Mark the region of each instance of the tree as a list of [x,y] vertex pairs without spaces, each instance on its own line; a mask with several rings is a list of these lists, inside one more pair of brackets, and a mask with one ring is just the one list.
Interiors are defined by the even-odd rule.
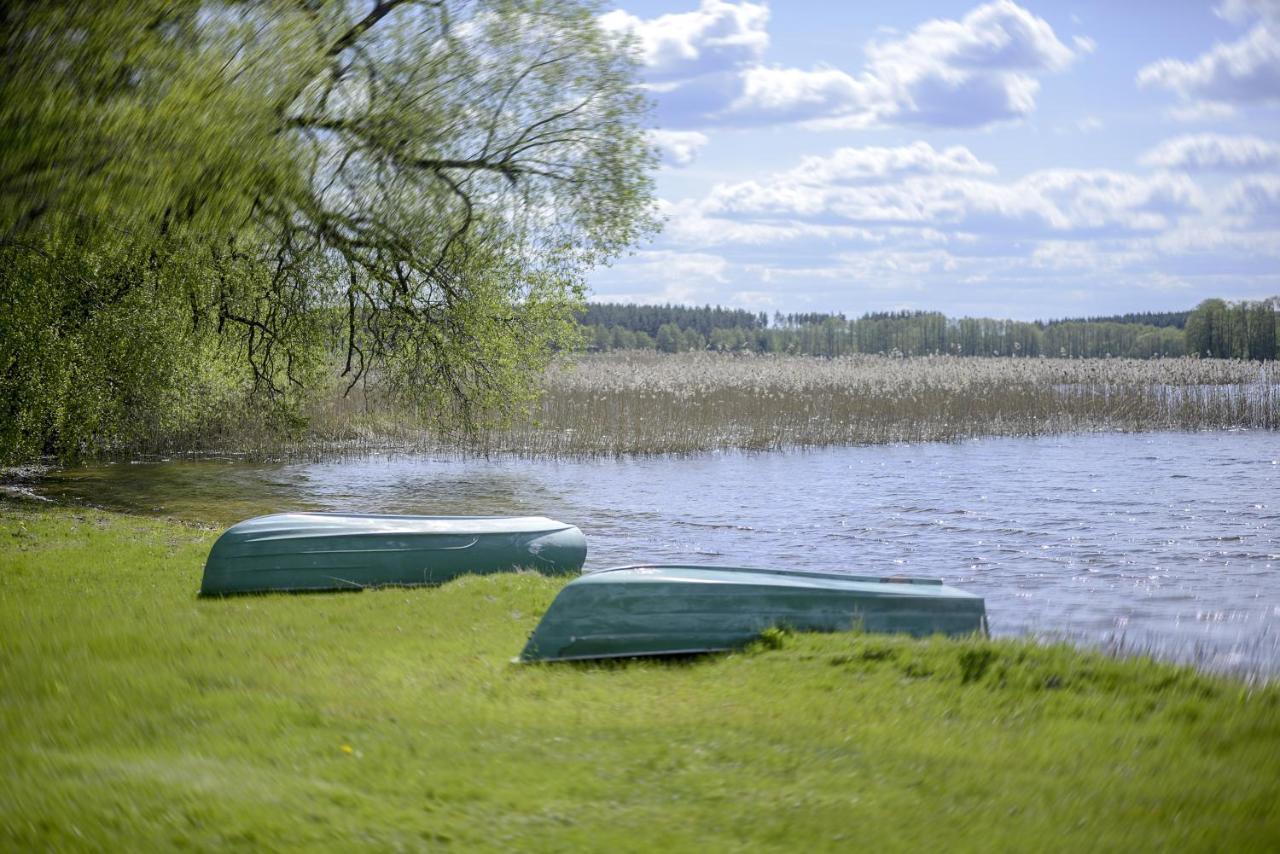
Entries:
[[[10,319],[0,323],[0,369],[7,423],[23,425],[0,436],[0,455],[72,450],[122,437],[121,419],[80,428],[71,420],[43,426],[36,410],[66,409],[77,389],[48,378],[72,370],[102,316],[114,318],[100,334],[160,337],[173,369],[122,380],[106,392],[120,411],[173,409],[177,387],[197,373],[191,354],[216,350],[225,374],[259,397],[287,407],[334,361],[348,388],[363,380],[416,403],[442,423],[466,426],[529,398],[553,348],[573,343],[586,270],[612,258],[652,227],[650,168],[654,158],[640,127],[647,104],[635,86],[632,52],[596,25],[593,6],[576,0],[529,0],[209,3],[152,1],[127,4],[5,3],[0,116],[6,135],[0,162],[0,294]],[[55,330],[49,337],[30,334],[37,317]]]
[[682,350],[684,341],[682,333],[679,327],[671,323],[665,323],[658,328],[656,338],[656,346],[659,351],[667,353],[674,353]]
[[1185,336],[1181,329],[1173,326],[1156,327],[1152,326],[1138,326],[1143,330],[1136,339],[1128,355],[1137,358],[1177,357],[1186,354]]
[[1215,357],[1229,356],[1229,352],[1226,345],[1227,337],[1227,305],[1222,299],[1213,298],[1202,301],[1189,316],[1185,328],[1186,345],[1188,353],[1204,356]]
[[702,350],[706,349],[706,340],[702,334],[695,329],[683,330],[680,349],[685,351],[690,350]]
[[1188,352],[1210,357],[1254,359],[1275,359],[1277,351],[1277,314],[1271,301],[1244,301],[1229,304],[1221,299],[1209,299],[1200,303],[1188,317],[1185,328],[1186,346]]
[[1277,354],[1276,325],[1275,312],[1271,303],[1264,300],[1243,303],[1238,309],[1245,323],[1245,358],[1261,360],[1274,360]]

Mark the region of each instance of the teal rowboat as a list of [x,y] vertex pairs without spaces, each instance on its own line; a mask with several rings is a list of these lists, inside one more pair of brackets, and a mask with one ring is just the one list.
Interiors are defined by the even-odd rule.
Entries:
[[665,565],[621,567],[587,574],[566,584],[543,617],[519,658],[524,661],[569,660],[710,652],[742,647],[771,627],[785,627],[799,631],[837,631],[855,629],[926,636],[934,634],[961,635],[986,632],[984,599],[933,580],[869,577],[838,574],[730,567]]
[[201,596],[254,592],[358,589],[371,586],[439,584],[466,573],[482,574],[526,568],[549,574],[577,573],[586,559],[586,540],[579,528],[542,517],[446,517],[312,513],[286,513],[255,518],[233,525],[215,542],[204,569]]

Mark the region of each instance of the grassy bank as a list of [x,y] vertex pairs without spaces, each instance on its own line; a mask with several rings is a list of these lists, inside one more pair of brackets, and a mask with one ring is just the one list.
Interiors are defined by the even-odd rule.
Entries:
[[190,450],[244,453],[254,456],[324,456],[393,447],[432,453],[468,452],[543,456],[678,453],[727,448],[757,449],[898,442],[950,441],[989,436],[1032,436],[1067,432],[1250,429],[1274,429],[1280,426],[1280,368],[1274,363],[1182,358],[1157,360],[851,356],[831,360],[803,356],[620,352],[567,357],[546,374],[546,393],[525,419],[471,436],[442,435],[420,428],[421,414],[365,399],[359,387],[348,397],[336,392],[314,401],[306,413],[306,429],[289,436],[279,426],[240,416],[203,422],[199,434],[163,435],[123,452],[168,454]]
[[0,849],[324,846],[675,850],[964,847],[976,849],[1263,849],[1280,844],[1280,692],[1157,664],[1013,642],[927,641],[849,635],[791,637],[781,647],[687,661],[595,666],[516,666],[509,663],[561,582],[526,573],[467,578],[441,588],[198,602],[193,595],[213,531],[113,514],[0,505],[0,728]]

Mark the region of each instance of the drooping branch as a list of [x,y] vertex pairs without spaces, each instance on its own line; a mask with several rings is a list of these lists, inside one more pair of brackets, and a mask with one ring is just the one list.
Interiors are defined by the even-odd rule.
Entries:
[[[579,259],[606,256],[581,229],[605,222],[597,195],[612,200],[643,197],[644,184],[625,184],[631,152],[643,150],[613,132],[613,122],[639,109],[609,54],[567,35],[540,36],[541,23],[516,4],[473,29],[452,34],[445,29],[445,3],[430,3],[440,14],[418,34],[425,52],[413,62],[376,29],[402,2],[381,1],[321,51],[326,61],[280,119],[281,130],[297,132],[313,154],[306,182],[272,214],[276,233],[305,233],[345,270],[346,284],[332,296],[345,315],[345,355],[340,368],[351,390],[376,365],[379,380],[390,380],[393,363],[398,383],[441,391],[467,422],[477,388],[496,387],[502,374],[480,356],[487,350],[486,336],[521,337],[518,313],[497,304],[480,316],[469,308],[476,299],[524,299],[531,275],[570,282]],[[582,63],[599,63],[600,77],[583,74]],[[555,246],[557,256],[537,260],[530,253],[545,253]],[[602,248],[617,238],[602,232]]]
[[[324,55],[330,58],[336,57],[354,44],[369,30],[398,7],[415,0],[379,0],[366,16],[353,25],[329,46]],[[437,2],[429,5],[438,6]]]

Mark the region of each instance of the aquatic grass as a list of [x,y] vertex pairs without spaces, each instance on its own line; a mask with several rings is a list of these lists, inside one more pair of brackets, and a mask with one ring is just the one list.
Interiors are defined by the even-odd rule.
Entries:
[[1269,365],[1191,360],[1012,360],[929,357],[911,359],[865,356],[829,360],[783,356],[732,356],[696,353],[667,356],[646,354],[584,357],[569,371],[552,376],[540,412],[529,424],[481,437],[477,446],[498,451],[551,454],[681,453],[718,448],[772,449],[790,447],[925,441],[951,441],[982,436],[1022,436],[1105,430],[1198,430],[1237,427],[1274,428],[1280,421],[1280,378]]
[[636,454],[677,454],[716,449],[762,450],[795,447],[959,440],[990,436],[1025,436],[1094,431],[1189,431],[1231,429],[1276,429],[1280,424],[1280,367],[1273,363],[1185,358],[1156,360],[857,356],[836,358],[696,352],[677,354],[622,351],[564,357],[546,374],[546,392],[524,418],[469,434],[444,434],[422,427],[423,413],[400,410],[387,401],[368,399],[359,388],[346,397],[336,392],[313,401],[305,416],[306,429],[290,432],[240,416],[206,424],[200,432],[162,438],[118,451],[130,454],[218,453],[254,457],[321,458],[386,450],[426,453],[561,457]]
[[1273,429],[1280,424],[1280,373],[1274,364],[1187,359],[1130,360],[981,359],[943,356],[902,359],[879,356],[856,356],[837,359],[692,353],[675,355],[639,354],[588,356],[551,378],[541,410],[531,426],[485,437],[481,446],[555,454],[678,453],[719,448],[770,449],[811,446],[957,440],[982,436],[1027,436],[1071,432],[1248,428]]
[[200,567],[216,532],[159,520],[0,502],[0,732],[0,849],[327,848],[506,850],[811,850],[957,848],[992,850],[1268,850],[1280,845],[1280,688],[1207,675],[1182,667],[1023,642],[782,633],[743,653],[670,661],[521,666],[509,663],[563,581],[526,573],[464,578],[440,588],[197,601]]

